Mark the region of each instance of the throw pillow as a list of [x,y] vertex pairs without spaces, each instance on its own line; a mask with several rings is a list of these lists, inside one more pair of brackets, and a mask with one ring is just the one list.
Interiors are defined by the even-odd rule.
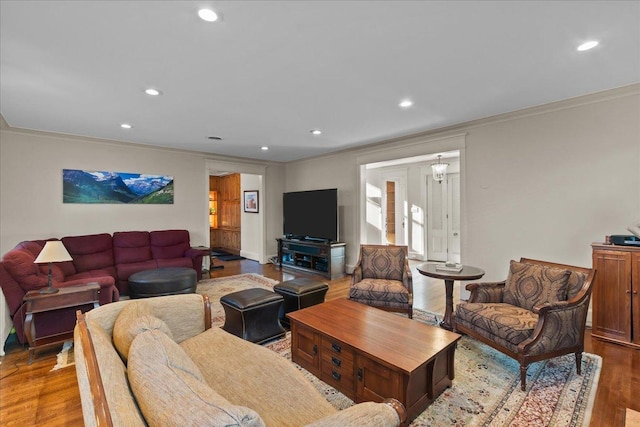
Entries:
[[166,334],[169,338],[173,339],[172,332],[164,321],[154,316],[152,306],[143,301],[135,301],[127,304],[120,312],[114,323],[113,334],[113,342],[120,355],[126,363],[128,358],[129,349],[136,336],[142,332],[150,330],[159,330]]
[[179,345],[159,331],[147,331],[137,336],[131,346],[129,354],[128,374],[131,387],[140,408],[149,426],[241,426],[262,427],[264,423],[258,414],[249,408],[233,405],[206,384],[199,369]]
[[567,297],[567,292],[568,280],[571,272],[564,269],[534,264],[523,263],[511,260],[510,268],[505,287],[503,298],[503,302],[531,310],[534,306],[549,302],[565,301]]

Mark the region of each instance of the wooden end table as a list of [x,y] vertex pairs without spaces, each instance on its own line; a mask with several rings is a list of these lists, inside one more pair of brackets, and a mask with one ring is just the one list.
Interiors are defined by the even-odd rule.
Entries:
[[[99,306],[99,295],[100,287],[96,282],[85,285],[74,286],[59,288],[58,292],[50,294],[41,293],[37,290],[30,291],[25,294],[23,300],[26,304],[26,317],[24,327],[25,333],[29,346],[29,351],[30,355],[28,364],[32,363],[35,352],[37,348],[59,344],[73,338],[75,322],[68,329],[52,335],[44,336],[39,336],[37,330],[37,317],[42,314],[61,310],[77,308],[86,311]],[[75,309],[70,311],[75,314]]]
[[480,268],[464,265],[460,272],[455,272],[439,270],[435,267],[439,264],[431,263],[427,263],[418,265],[417,270],[423,275],[430,277],[445,280],[446,303],[445,314],[440,326],[452,332],[455,328],[453,317],[453,285],[455,280],[476,280],[484,276],[485,271]]

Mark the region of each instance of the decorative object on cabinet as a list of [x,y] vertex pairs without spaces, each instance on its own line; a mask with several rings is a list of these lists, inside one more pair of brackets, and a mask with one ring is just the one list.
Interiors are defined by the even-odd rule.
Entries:
[[174,204],[174,180],[172,176],[152,175],[133,173],[63,169],[63,203],[87,203],[110,204]]
[[244,191],[244,212],[251,213],[259,213],[259,199],[257,190],[252,190],[250,191]]
[[40,289],[38,292],[42,294],[49,294],[58,292],[59,288],[53,288],[52,283],[52,263],[59,262],[72,261],[72,258],[60,240],[54,240],[46,242],[42,250],[34,261],[34,263],[48,263],[48,275],[47,288]]
[[601,339],[636,348],[640,348],[640,248],[632,246],[608,245],[596,243],[592,245],[593,255],[593,268],[598,271],[594,283],[592,310],[592,336]]

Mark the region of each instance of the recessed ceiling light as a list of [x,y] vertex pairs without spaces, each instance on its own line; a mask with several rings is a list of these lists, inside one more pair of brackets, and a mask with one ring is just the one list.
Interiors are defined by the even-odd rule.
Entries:
[[269,150],[269,147],[267,146],[263,146],[262,145],[261,150],[265,151]]
[[400,107],[405,108],[411,107],[413,104],[414,103],[410,100],[404,100],[399,103],[399,105]]
[[589,50],[597,46],[599,43],[600,42],[594,40],[592,41],[588,41],[578,46],[577,50],[580,51],[584,51]]
[[209,22],[214,22],[218,20],[218,15],[213,10],[209,9],[200,9],[198,12],[199,17],[203,20]]
[[314,129],[310,131],[313,135],[318,135],[322,134],[322,131],[318,129]]
[[122,127],[120,128],[126,129],[130,129],[133,127],[130,124],[124,123],[120,125]]
[[145,92],[146,94],[152,96],[158,96],[162,94],[162,92],[156,89],[150,88],[149,88],[145,90]]

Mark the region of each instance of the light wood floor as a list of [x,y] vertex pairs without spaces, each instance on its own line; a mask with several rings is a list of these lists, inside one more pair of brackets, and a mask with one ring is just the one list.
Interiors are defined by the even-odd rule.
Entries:
[[[82,425],[82,414],[75,372],[72,367],[50,372],[56,361],[57,348],[39,353],[32,365],[27,365],[28,351],[20,346],[15,345],[6,349],[8,354],[0,359],[0,426],[73,426]],[[640,351],[591,339],[590,332],[586,331],[586,351],[603,356],[603,365],[590,426],[623,427],[627,407],[640,412],[640,400],[636,398],[640,388]],[[444,282],[422,276],[414,270],[414,307],[436,313],[444,313]],[[253,260],[223,262],[216,261],[216,265],[224,265],[224,269],[212,270],[211,277],[220,277],[251,272],[260,274],[281,281],[304,275],[297,273],[283,272],[271,264],[262,266]],[[329,282],[330,287],[326,299],[346,298],[350,277]],[[459,293],[456,285],[453,302],[459,302]]]

